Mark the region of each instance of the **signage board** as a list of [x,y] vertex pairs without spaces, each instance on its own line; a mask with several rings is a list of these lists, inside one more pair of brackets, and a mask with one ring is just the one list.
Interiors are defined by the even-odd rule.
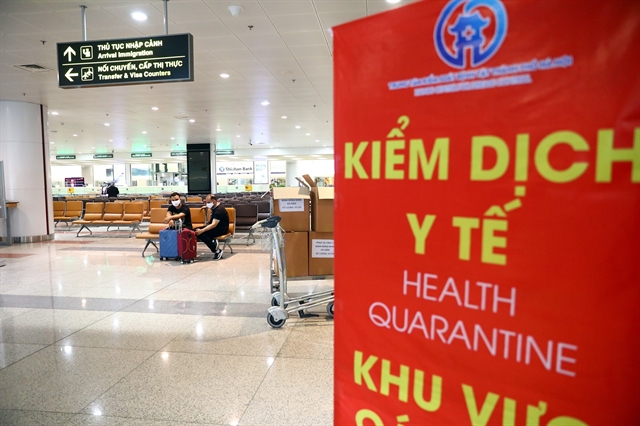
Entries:
[[114,155],[112,154],[96,154],[92,156],[94,157],[92,158],[97,159],[109,159],[114,158]]
[[171,157],[186,156],[187,156],[187,151],[178,151],[174,152],[171,152]]
[[84,187],[85,185],[84,177],[74,177],[70,178],[65,178],[65,187]]
[[216,155],[234,155],[234,150],[217,150],[215,151]]
[[269,184],[268,167],[268,161],[265,156],[264,158],[257,159],[259,158],[254,158],[254,184]]
[[63,160],[76,159],[76,155],[56,155],[56,160]]
[[415,3],[333,28],[336,184],[335,229],[335,303],[334,422],[338,425],[570,425],[637,424],[640,414],[638,398],[640,339],[640,102],[640,2],[633,0],[602,1],[430,0]]
[[194,81],[193,52],[193,38],[191,34],[176,34],[122,39],[96,40],[57,43],[58,75],[59,88],[70,88],[115,85],[142,84],[183,81]]
[[131,158],[147,158],[152,157],[152,153],[131,153]]

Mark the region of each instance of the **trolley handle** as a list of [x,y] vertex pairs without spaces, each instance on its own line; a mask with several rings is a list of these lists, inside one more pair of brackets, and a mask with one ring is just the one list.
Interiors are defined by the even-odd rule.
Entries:
[[253,225],[252,225],[251,229],[259,228],[260,227],[271,228],[275,228],[281,220],[281,216],[272,216],[268,218],[257,222]]

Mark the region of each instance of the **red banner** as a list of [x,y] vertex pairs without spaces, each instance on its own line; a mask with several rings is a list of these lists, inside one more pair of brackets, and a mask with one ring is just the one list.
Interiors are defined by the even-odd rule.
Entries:
[[336,197],[335,202],[335,424],[340,425],[568,425],[637,424],[640,418],[640,303],[640,1],[604,1],[428,0],[334,28]]

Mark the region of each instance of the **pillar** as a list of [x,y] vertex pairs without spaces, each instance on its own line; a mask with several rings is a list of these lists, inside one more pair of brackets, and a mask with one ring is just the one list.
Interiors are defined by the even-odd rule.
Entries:
[[211,193],[213,194],[217,193],[217,173],[216,144],[211,142],[210,147],[210,161],[211,183]]
[[[48,130],[48,108],[42,105],[23,102],[0,101],[0,158],[4,163],[4,171],[7,200],[19,202],[18,207],[10,210],[12,235],[15,242],[35,242],[54,238],[54,229],[51,184]],[[2,235],[6,237],[6,229],[1,229]]]
[[298,175],[298,161],[286,161],[286,176],[285,174],[286,181],[286,185],[289,187],[298,187],[299,183],[296,179],[296,177],[302,177]]

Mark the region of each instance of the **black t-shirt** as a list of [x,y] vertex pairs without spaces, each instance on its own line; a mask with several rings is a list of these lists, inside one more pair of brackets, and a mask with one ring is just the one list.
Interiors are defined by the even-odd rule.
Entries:
[[183,227],[190,229],[192,229],[192,225],[190,209],[183,202],[179,207],[175,208],[172,204],[168,207],[168,211],[173,215],[184,213],[186,217],[182,218],[183,223]]
[[117,197],[119,193],[119,189],[115,186],[109,186],[106,190],[107,195],[110,197]]
[[218,205],[211,209],[209,221],[208,225],[215,219],[219,220],[218,225],[214,228],[217,234],[223,235],[229,232],[229,217],[227,212],[225,208],[219,203]]

